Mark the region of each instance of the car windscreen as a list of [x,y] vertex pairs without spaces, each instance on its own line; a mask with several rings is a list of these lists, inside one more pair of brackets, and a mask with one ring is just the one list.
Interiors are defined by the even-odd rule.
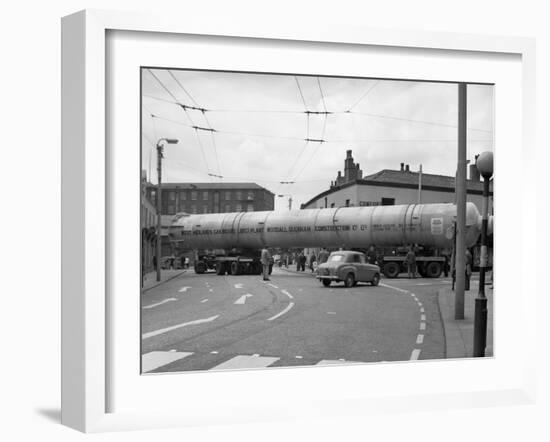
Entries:
[[328,260],[330,262],[343,262],[344,260],[344,255],[338,254],[334,255],[331,255]]

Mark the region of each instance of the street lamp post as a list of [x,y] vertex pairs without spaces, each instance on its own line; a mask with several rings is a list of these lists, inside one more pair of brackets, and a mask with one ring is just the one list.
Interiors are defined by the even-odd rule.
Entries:
[[169,144],[178,144],[178,139],[160,138],[156,144],[157,154],[157,174],[158,182],[156,198],[157,220],[156,255],[156,280],[161,281],[161,265],[160,261],[161,257],[161,184],[161,177],[162,171],[161,164],[163,156],[164,143]]
[[475,301],[474,334],[474,344],[473,357],[481,357],[485,356],[486,341],[487,333],[487,317],[488,313],[487,306],[487,299],[485,295],[485,274],[487,266],[487,242],[489,189],[490,181],[493,174],[493,152],[483,152],[477,159],[476,164],[477,168],[484,179],[483,190],[482,223],[481,239],[480,262],[479,287],[478,296]]
[[281,198],[286,196],[290,197],[288,199],[288,209],[291,210],[292,208],[292,195],[290,194],[279,194],[278,197],[282,197]]

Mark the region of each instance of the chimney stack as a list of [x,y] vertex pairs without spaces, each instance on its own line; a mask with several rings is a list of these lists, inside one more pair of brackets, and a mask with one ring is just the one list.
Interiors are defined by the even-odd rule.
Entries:
[[408,163],[405,167],[405,171],[408,172],[410,171]]
[[402,163],[404,162],[400,163],[400,171],[403,172],[404,170],[404,163]]

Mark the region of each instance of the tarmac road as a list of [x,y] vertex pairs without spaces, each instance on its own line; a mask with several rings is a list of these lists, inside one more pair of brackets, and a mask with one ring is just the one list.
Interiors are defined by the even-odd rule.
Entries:
[[377,288],[364,283],[349,289],[338,283],[326,288],[309,273],[298,273],[275,268],[270,281],[265,282],[257,275],[219,276],[213,273],[198,275],[191,270],[142,294],[142,373],[321,365],[325,364],[361,362],[402,361],[413,359],[440,359],[445,357],[445,341],[437,299],[437,291],[450,282],[443,279],[383,279]]

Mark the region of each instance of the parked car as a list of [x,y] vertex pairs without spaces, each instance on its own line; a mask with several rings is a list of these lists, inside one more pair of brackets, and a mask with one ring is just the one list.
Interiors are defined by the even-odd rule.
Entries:
[[374,264],[367,263],[365,255],[361,252],[349,251],[338,251],[330,254],[327,262],[318,266],[317,273],[317,277],[326,288],[333,282],[337,282],[344,281],[346,287],[353,287],[359,282],[369,282],[374,286],[378,285],[380,280],[380,267]]

